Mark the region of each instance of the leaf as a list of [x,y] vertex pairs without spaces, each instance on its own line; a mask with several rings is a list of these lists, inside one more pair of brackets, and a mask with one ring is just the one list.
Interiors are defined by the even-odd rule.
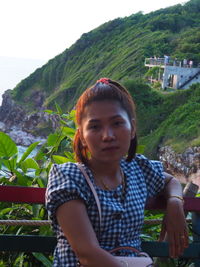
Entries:
[[67,114],[63,114],[62,113],[61,118],[66,119],[70,118],[69,117],[69,115]]
[[37,146],[40,142],[38,142],[40,141],[36,142],[30,145],[27,149],[23,154],[19,162],[20,163],[26,159],[30,154]]
[[39,166],[35,160],[31,158],[30,158],[26,159],[27,160],[21,162],[20,166],[23,170],[25,173],[27,170],[28,169],[35,169],[35,170],[39,169]]
[[53,163],[50,161],[46,166],[46,170],[47,174],[49,173]]
[[74,160],[74,153],[68,151],[64,151],[65,156],[71,161],[73,162]]
[[69,120],[75,121],[75,116],[76,112],[75,109],[72,109],[70,113],[69,114]]
[[59,139],[59,135],[56,133],[52,134],[50,134],[47,139],[47,145],[49,146],[53,146],[57,145],[57,143]]
[[63,120],[60,120],[60,123],[65,126],[67,125],[67,122]]
[[135,151],[139,154],[144,154],[145,146],[143,145],[138,145],[137,147],[137,151]]
[[69,120],[67,124],[70,128],[72,128],[76,130],[76,125],[74,121],[73,120]]
[[17,181],[16,185],[27,186],[31,186],[32,182],[32,181],[31,177],[29,177],[20,173],[19,171],[15,170],[14,169],[14,173],[15,173],[17,177]]
[[46,155],[44,151],[41,149],[37,152],[37,153],[35,157],[34,156],[35,160],[44,160]]
[[[8,178],[8,176],[7,174],[5,178],[5,176],[1,176],[0,179],[1,186],[2,185],[11,185],[11,183]],[[6,177],[7,177],[7,178],[6,179]]]
[[55,163],[60,164],[65,163],[71,161],[67,158],[62,156],[54,155],[52,157]]
[[13,266],[17,266],[22,267],[24,266],[24,261],[25,257],[24,253],[25,254],[24,252],[20,253],[19,252],[18,256],[15,261]]
[[13,211],[13,207],[11,208],[9,208],[1,209],[0,214],[0,216],[10,213]]
[[37,185],[38,183],[39,187],[43,187],[41,188],[45,187],[45,186],[42,179],[41,178],[37,178]]
[[75,134],[75,129],[68,127],[63,127],[62,130],[63,134],[67,136],[68,138],[73,139]]
[[55,102],[56,109],[59,115],[63,115],[61,114],[63,113],[61,107]]
[[3,159],[2,161],[4,166],[6,166],[7,169],[11,172],[13,172],[16,167],[16,163],[17,159],[18,158],[14,157],[13,158],[6,160]]
[[43,263],[44,266],[48,267],[52,267],[52,262],[46,257],[41,253],[34,252],[32,253],[34,257],[38,260]]
[[0,132],[0,157],[7,157],[9,158],[15,155],[18,151],[17,146],[13,140],[6,134],[4,132]]
[[49,114],[53,114],[54,112],[51,110],[47,110],[49,109],[43,111]]
[[40,209],[40,206],[35,204],[36,205],[32,205],[32,213],[34,217],[34,219],[38,218],[39,213]]

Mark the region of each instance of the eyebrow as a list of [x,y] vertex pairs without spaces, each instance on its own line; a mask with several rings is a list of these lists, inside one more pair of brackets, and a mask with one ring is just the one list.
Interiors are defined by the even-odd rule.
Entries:
[[100,121],[101,120],[96,119],[92,119],[87,122],[89,123],[96,123]]
[[[111,119],[109,120],[113,120],[119,118],[123,119],[124,118],[120,115],[115,115],[109,118]],[[95,123],[100,122],[100,119],[90,119],[88,123]]]

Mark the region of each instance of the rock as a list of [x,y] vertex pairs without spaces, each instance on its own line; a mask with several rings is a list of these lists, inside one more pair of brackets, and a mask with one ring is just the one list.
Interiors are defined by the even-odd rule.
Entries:
[[5,131],[6,128],[5,123],[1,122],[0,122],[0,131],[6,132]]
[[18,126],[22,125],[23,120],[25,116],[25,112],[22,107],[15,103],[11,96],[11,90],[8,90],[3,94],[2,99],[3,97],[2,105],[0,108],[0,121],[4,123],[6,127],[5,130],[8,131],[14,125],[18,125]]
[[200,147],[190,147],[185,150],[183,154],[175,153],[175,151],[169,146],[164,146],[159,149],[159,158],[162,162],[164,166],[166,171],[170,173],[176,177],[184,183],[186,183],[190,181],[192,181],[200,186]]
[[51,124],[49,125],[52,129],[56,129],[58,126],[58,119],[56,115],[51,115],[43,111],[39,111],[25,116],[25,117],[22,124],[22,130],[27,132],[31,132],[31,131],[36,129],[39,124]]
[[36,137],[29,133],[25,132],[20,129],[18,129],[15,127],[13,127],[12,131],[9,132],[9,135],[16,144],[19,145],[28,146],[35,142],[39,141],[40,143],[40,145],[44,143],[45,143],[46,139],[45,138],[37,137]]
[[58,126],[58,119],[56,115],[51,115],[43,111],[44,109],[43,105],[44,99],[44,94],[37,91],[32,93],[31,98],[32,96],[34,106],[36,111],[29,114],[27,114],[25,109],[14,101],[12,97],[12,90],[7,90],[3,95],[2,105],[0,108],[0,130],[8,134],[17,144],[17,145],[28,146],[32,143],[38,141],[44,141],[48,134],[51,130],[55,130]]

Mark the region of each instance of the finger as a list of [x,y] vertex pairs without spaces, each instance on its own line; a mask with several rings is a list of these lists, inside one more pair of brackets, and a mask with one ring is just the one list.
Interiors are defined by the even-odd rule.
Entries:
[[186,228],[184,232],[184,238],[185,236],[184,241],[184,248],[187,248],[189,245],[189,236],[188,231]]
[[186,228],[183,233],[181,233],[177,236],[176,237],[176,241],[175,241],[177,245],[176,252],[176,256],[179,256],[183,254],[185,248],[188,247],[188,232]]
[[165,224],[162,224],[161,230],[159,238],[159,242],[163,241],[165,236],[166,230]]
[[178,250],[179,254],[178,256],[182,255],[184,251],[184,249],[188,247],[189,243],[188,236],[187,228],[183,233],[184,234],[180,234],[179,242],[180,246],[180,250],[179,252]]
[[175,250],[176,252],[175,248],[176,244],[175,243],[175,237],[174,232],[168,232],[169,247],[169,254],[171,258],[175,258],[176,254],[175,256]]
[[174,236],[173,251],[173,257],[176,258],[180,255],[181,249],[181,239],[179,234],[175,233],[174,232]]
[[178,241],[177,239],[177,244],[179,244],[179,250],[177,247],[177,257],[183,254],[183,252],[185,248],[185,234],[180,234],[179,239]]
[[159,242],[163,241],[166,233],[166,215],[164,215],[162,222],[160,235],[159,238]]

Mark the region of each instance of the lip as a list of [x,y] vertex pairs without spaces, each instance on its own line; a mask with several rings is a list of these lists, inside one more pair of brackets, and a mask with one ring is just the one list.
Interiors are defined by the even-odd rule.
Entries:
[[111,147],[106,147],[101,150],[103,151],[110,151],[117,150],[120,148],[117,146],[109,146]]

